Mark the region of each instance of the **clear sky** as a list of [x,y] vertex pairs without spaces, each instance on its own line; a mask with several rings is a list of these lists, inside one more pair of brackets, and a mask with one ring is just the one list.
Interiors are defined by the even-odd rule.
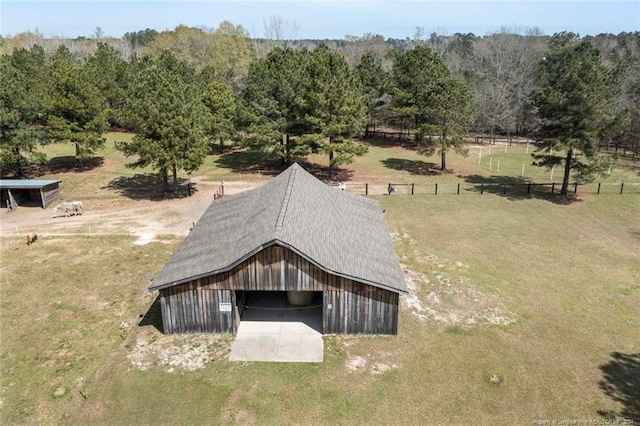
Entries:
[[396,38],[413,37],[416,27],[423,27],[427,35],[432,32],[447,34],[472,32],[477,35],[484,35],[503,26],[538,27],[546,34],[562,31],[571,31],[584,35],[606,32],[614,33],[640,31],[640,0],[626,1],[433,1],[334,0],[236,1],[203,0],[199,1],[152,0],[132,1],[56,1],[0,0],[0,34],[5,36],[36,29],[46,36],[62,36],[67,37],[90,36],[98,26],[105,35],[120,37],[125,33],[151,28],[160,31],[173,28],[179,24],[215,28],[223,20],[242,25],[255,37],[264,37],[264,22],[274,15],[298,27],[297,38],[342,38],[346,35],[362,35],[369,32]]

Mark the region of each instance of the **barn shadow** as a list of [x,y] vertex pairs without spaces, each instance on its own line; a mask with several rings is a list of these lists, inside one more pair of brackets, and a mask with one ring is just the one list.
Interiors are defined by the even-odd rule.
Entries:
[[613,400],[623,405],[618,412],[614,411],[598,411],[600,415],[608,419],[617,419],[621,418],[631,420],[633,424],[640,424],[640,353],[634,353],[627,354],[619,352],[610,353],[611,359],[608,363],[604,364],[599,367],[603,374],[603,379],[599,384],[601,390]]
[[565,196],[559,194],[560,189],[560,185],[556,183],[553,194],[551,184],[542,185],[533,183],[523,178],[510,176],[490,176],[471,175],[467,176],[460,176],[468,183],[476,184],[466,189],[466,191],[481,193],[489,193],[504,197],[510,200],[515,201],[526,199],[538,199],[548,201],[555,204],[562,205],[568,205],[582,201],[577,195],[571,192]]
[[163,333],[163,326],[161,310],[160,301],[159,295],[154,301],[147,312],[143,315],[141,314],[142,318],[138,324],[138,326],[143,327],[148,326],[152,326],[158,330],[159,332]]
[[436,170],[437,165],[431,162],[427,162],[420,160],[416,160],[393,158],[388,158],[380,161],[387,168],[400,171],[405,171],[413,175],[437,175],[441,174],[441,170]]
[[144,173],[130,176],[122,176],[112,179],[107,186],[102,188],[116,191],[121,195],[136,200],[146,200],[159,201],[167,199],[183,198],[194,194],[197,190],[197,184],[192,182],[188,179],[178,178],[178,187],[174,188],[170,182],[170,187],[164,187],[162,180],[158,174]]

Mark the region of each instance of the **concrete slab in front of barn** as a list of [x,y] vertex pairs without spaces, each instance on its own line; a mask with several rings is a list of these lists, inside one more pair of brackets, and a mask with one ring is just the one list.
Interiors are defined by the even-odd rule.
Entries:
[[294,362],[323,362],[323,335],[318,331],[304,322],[282,321],[251,321],[241,320],[235,342],[229,356],[230,361]]

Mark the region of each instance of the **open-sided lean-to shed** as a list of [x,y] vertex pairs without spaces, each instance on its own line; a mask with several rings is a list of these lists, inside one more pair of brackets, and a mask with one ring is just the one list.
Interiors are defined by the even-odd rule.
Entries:
[[0,180],[0,202],[3,208],[11,205],[11,208],[15,208],[14,202],[18,205],[36,205],[45,208],[54,202],[61,199],[59,185],[61,180],[34,180],[12,179]]
[[399,295],[407,293],[404,278],[379,203],[374,200],[331,188],[315,178],[298,165],[294,164],[262,187],[214,201],[206,211],[150,287],[150,291],[159,290],[164,333],[205,332],[235,333],[241,320],[245,295],[249,292],[267,291],[286,292],[315,292],[322,297],[322,333],[397,334]]

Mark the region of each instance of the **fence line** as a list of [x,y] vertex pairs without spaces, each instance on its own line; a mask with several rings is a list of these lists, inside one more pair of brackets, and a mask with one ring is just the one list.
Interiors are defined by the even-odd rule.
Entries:
[[[536,145],[538,142],[534,139],[526,138],[528,137],[493,135],[477,135],[472,138],[477,145],[518,145],[531,144]],[[624,157],[630,155],[633,161],[640,156],[640,144],[634,143],[616,143],[614,144],[602,142],[597,144],[599,149],[609,151],[614,151]],[[372,130],[362,131],[361,136],[364,139],[370,138],[393,139],[400,141],[415,141],[416,135],[413,131],[397,131],[395,132]],[[433,138],[438,138],[438,135],[432,135]],[[423,136],[428,139],[428,134]]]
[[[502,145],[506,144],[510,146],[514,144],[528,144],[526,143],[536,144],[535,140],[529,138],[496,136],[484,135],[478,135],[474,137],[475,143],[481,145],[485,144],[494,145]],[[415,141],[416,137],[415,133],[411,131],[398,131],[394,132],[373,130],[369,130],[361,133],[362,139],[373,138],[389,139],[401,141]],[[431,135],[431,138],[438,139],[440,135]],[[422,135],[425,139],[429,139],[429,135]]]
[[[458,195],[466,191],[473,190],[482,194],[486,192],[494,193],[527,195],[538,194],[558,194],[563,184],[558,182],[540,183],[481,182],[480,183],[462,182],[458,183],[448,182],[418,183],[368,183],[344,182],[342,183],[331,183],[330,186],[350,192],[364,195],[399,194],[413,195],[418,194],[454,194]],[[569,191],[575,194],[603,194],[607,193],[626,194],[640,194],[640,182],[594,183],[583,183],[571,182],[569,186]]]
[[213,200],[214,198],[214,200],[222,198],[224,195],[224,186],[225,184],[223,180],[221,184],[218,188],[217,188],[214,194]]
[[636,160],[636,157],[640,156],[640,144],[630,143],[617,143],[613,144],[607,143],[600,143],[597,147],[601,150],[605,150],[608,152],[613,151],[624,157],[628,154],[631,155],[632,160]]

